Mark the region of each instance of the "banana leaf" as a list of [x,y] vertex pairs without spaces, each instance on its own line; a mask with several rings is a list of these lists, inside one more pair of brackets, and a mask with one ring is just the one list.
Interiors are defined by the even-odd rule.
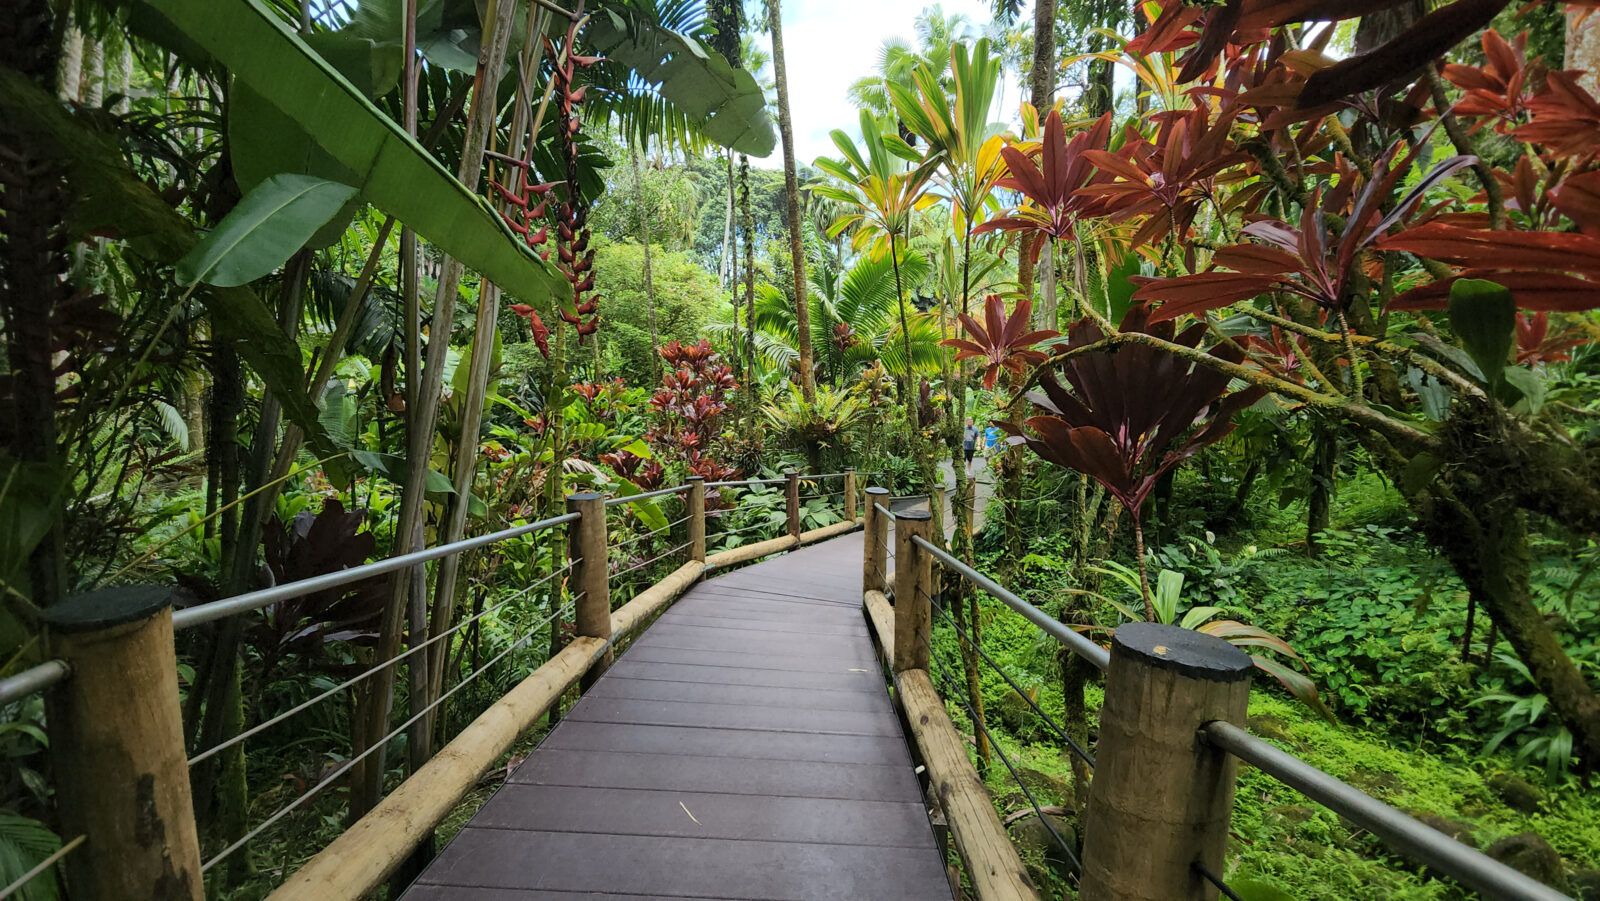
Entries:
[[[584,43],[597,54],[631,69],[636,78],[649,86],[649,91],[626,102],[616,101],[615,106],[645,107],[657,96],[673,108],[669,111],[654,103],[651,118],[659,119],[676,110],[695,124],[708,140],[761,159],[770,155],[777,144],[762,90],[748,70],[734,69],[721,54],[711,52],[696,39],[664,27],[624,9],[603,8],[593,16],[584,33]],[[595,100],[597,106],[606,106],[608,99]]]
[[149,0],[148,5],[230,70],[237,81],[248,86],[314,136],[323,151],[354,175],[349,181],[368,202],[406,223],[425,239],[527,303],[545,303],[563,283],[553,268],[539,260],[472,189],[462,184],[431,155],[258,0]]

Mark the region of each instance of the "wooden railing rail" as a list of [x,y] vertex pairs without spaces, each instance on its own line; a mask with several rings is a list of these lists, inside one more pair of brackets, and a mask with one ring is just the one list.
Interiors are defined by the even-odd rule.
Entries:
[[[930,613],[937,593],[931,571],[935,563],[1016,611],[1107,675],[1095,756],[1074,746],[1094,770],[1084,821],[1078,897],[1116,901],[1215,901],[1226,887],[1222,878],[1238,762],[1244,760],[1341,814],[1385,841],[1391,849],[1492,899],[1559,901],[1567,896],[1433,829],[1255,737],[1242,729],[1254,665],[1250,655],[1213,636],[1157,623],[1129,622],[1114,630],[1109,653],[950,554],[927,534],[926,514],[890,515],[869,492],[864,559],[864,610],[892,664],[906,716],[979,899],[1035,898],[986,792],[928,674]],[[892,601],[872,578],[884,571],[884,545],[873,540],[892,519],[896,535]]]
[[[360,899],[376,890],[477,783],[481,776],[575,685],[585,687],[608,666],[616,645],[638,630],[708,572],[823,540],[857,529],[857,479],[853,471],[804,477],[843,479],[841,523],[802,532],[797,472],[780,479],[707,483],[693,476],[682,486],[619,498],[581,493],[570,497],[568,514],[172,613],[173,590],[164,586],[117,587],[69,599],[51,608],[43,618],[46,662],[0,682],[0,702],[9,703],[43,691],[49,709],[48,728],[55,772],[67,776],[58,787],[60,818],[67,835],[81,835],[63,861],[73,896],[92,898],[204,898],[204,869],[243,845],[240,840],[203,866],[194,813],[177,678],[174,630],[266,608],[275,603],[558,527],[567,527],[571,562],[544,577],[547,581],[571,568],[576,626],[574,639],[493,704],[383,800],[274,891],[272,899]],[[688,561],[613,611],[605,508],[671,494],[685,495]],[[786,485],[786,530],[781,537],[707,555],[706,489],[764,484]],[[224,743],[238,744],[264,727],[260,725]],[[335,689],[294,708],[285,717],[335,693]],[[282,816],[309,797],[309,792],[273,816]],[[430,641],[447,640],[464,624]]]

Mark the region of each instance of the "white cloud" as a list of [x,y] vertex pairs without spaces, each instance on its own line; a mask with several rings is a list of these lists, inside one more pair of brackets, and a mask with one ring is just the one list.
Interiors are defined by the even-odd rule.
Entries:
[[[929,3],[925,0],[787,0],[783,6],[785,51],[797,161],[807,166],[819,155],[838,155],[828,133],[837,128],[858,135],[858,114],[846,96],[850,83],[875,71],[883,41],[896,37],[915,44],[915,18]],[[992,18],[988,0],[946,0],[941,5],[945,15],[964,14],[979,33],[986,29]],[[996,118],[1012,121],[1022,95],[1015,73],[1006,73],[995,109]],[[781,149],[765,159],[751,163],[766,168],[782,167]]]

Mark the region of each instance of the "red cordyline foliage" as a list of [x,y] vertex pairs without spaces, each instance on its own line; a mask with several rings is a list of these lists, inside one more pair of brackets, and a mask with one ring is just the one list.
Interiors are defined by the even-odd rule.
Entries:
[[[699,475],[710,482],[733,480],[740,474],[739,468],[721,463],[714,456],[720,445],[720,429],[723,416],[730,407],[726,397],[738,388],[732,370],[712,348],[707,340],[687,345],[675,340],[659,350],[665,365],[662,385],[649,401],[656,414],[654,423],[644,436],[659,459],[684,461],[691,475]],[[607,455],[601,459],[640,487],[648,487],[629,473],[653,476],[658,482],[661,476],[660,464],[641,465],[633,455],[625,452],[618,455]]]
[[1519,310],[1515,315],[1516,363],[1523,364],[1563,362],[1570,360],[1569,350],[1587,343],[1589,339],[1576,329],[1569,329],[1554,335],[1549,334],[1549,313],[1541,311],[1530,317]]
[[963,313],[958,316],[971,340],[957,338],[947,339],[939,343],[958,349],[957,362],[971,358],[981,358],[989,361],[984,373],[984,386],[986,390],[993,388],[1001,368],[1020,376],[1028,367],[1045,361],[1047,355],[1032,348],[1038,343],[1059,336],[1055,329],[1029,331],[1032,314],[1032,302],[1026,296],[1019,300],[1013,313],[1007,318],[1003,300],[999,294],[988,294],[985,303],[986,325],[981,325],[970,315]]
[[1099,172],[1087,155],[1088,151],[1106,148],[1110,132],[1110,113],[1104,116],[1088,129],[1067,140],[1059,110],[1052,110],[1046,117],[1038,150],[1041,160],[1037,165],[1028,154],[1009,146],[1000,150],[1010,175],[997,180],[996,186],[1021,193],[1029,203],[1004,216],[992,219],[977,226],[972,234],[979,235],[998,230],[1032,232],[1058,239],[1072,239],[1077,220],[1104,215],[1109,210],[1105,203],[1080,191],[1085,186],[1108,183],[1112,176]]
[[[1153,317],[1158,320],[1205,312],[1275,291],[1297,295],[1327,310],[1342,311],[1348,303],[1348,283],[1359,254],[1419,203],[1425,191],[1473,161],[1470,157],[1456,156],[1436,164],[1388,214],[1381,209],[1409,168],[1415,150],[1398,165],[1392,165],[1393,149],[1373,166],[1373,178],[1363,180],[1353,167],[1343,168],[1336,185],[1325,193],[1319,187],[1304,207],[1297,226],[1263,216],[1241,229],[1241,235],[1255,240],[1221,248],[1213,255],[1213,270],[1174,278],[1141,279],[1135,299],[1163,301]],[[1327,221],[1332,215],[1346,219],[1344,228],[1337,238],[1331,237]]]
[[[1442,74],[1466,93],[1450,110],[1473,131],[1488,127],[1531,146],[1510,172],[1492,172],[1516,217],[1505,230],[1490,230],[1488,213],[1446,211],[1452,201],[1421,209],[1423,192],[1478,160],[1461,155],[1439,164],[1397,204],[1389,200],[1414,163],[1415,151],[1395,163],[1403,127],[1413,123],[1428,95],[1421,79],[1398,105],[1368,91],[1414,72],[1418,60],[1436,57],[1487,23],[1505,2],[1461,0],[1444,5],[1380,48],[1338,63],[1307,51],[1286,51],[1270,30],[1281,24],[1349,18],[1397,6],[1398,0],[1236,0],[1207,8],[1167,0],[1157,21],[1132,44],[1140,52],[1186,50],[1181,80],[1215,73],[1218,59],[1225,68],[1222,88],[1195,87],[1196,105],[1185,116],[1209,116],[1201,96],[1221,99],[1217,121],[1255,122],[1281,143],[1285,125],[1311,120],[1295,140],[1298,159],[1325,155],[1325,130],[1316,124],[1332,112],[1348,106],[1395,137],[1368,178],[1342,157],[1306,166],[1307,172],[1335,177],[1316,191],[1297,224],[1256,217],[1241,232],[1249,240],[1217,251],[1207,272],[1145,281],[1136,298],[1164,303],[1156,319],[1198,313],[1274,292],[1296,295],[1336,312],[1348,305],[1351,280],[1360,270],[1382,274],[1376,252],[1408,252],[1459,267],[1454,277],[1428,282],[1399,294],[1391,310],[1443,309],[1456,278],[1486,278],[1506,286],[1523,310],[1575,312],[1600,306],[1600,237],[1531,229],[1560,229],[1562,216],[1600,236],[1600,171],[1589,169],[1600,156],[1600,102],[1580,86],[1575,72],[1548,71],[1540,60],[1527,60],[1524,35],[1509,42],[1490,30],[1483,35],[1484,66],[1447,65]],[[1229,202],[1235,208],[1258,206],[1274,187],[1261,177]],[[1246,162],[1244,172],[1262,176],[1260,167]]]
[[1213,124],[1208,107],[1200,106],[1186,112],[1160,114],[1157,139],[1149,142],[1131,125],[1126,129],[1122,151],[1087,150],[1084,155],[1089,162],[1116,177],[1115,182],[1096,181],[1078,192],[1079,196],[1103,198],[1114,222],[1140,216],[1147,217],[1129,242],[1134,249],[1167,234],[1181,240],[1186,237],[1203,204],[1214,199],[1217,178],[1222,172],[1248,159],[1229,139],[1231,113],[1225,113]]
[[[559,145],[565,168],[563,183],[527,184],[518,192],[493,184],[500,195],[514,210],[504,216],[508,225],[537,250],[549,241],[549,225],[546,221],[549,190],[561,184],[566,196],[559,201],[555,213],[557,266],[571,287],[570,310],[560,301],[555,310],[562,319],[574,325],[581,345],[598,327],[597,303],[600,295],[593,293],[595,249],[589,248],[588,204],[582,197],[579,184],[577,136],[583,127],[579,109],[588,87],[575,87],[577,72],[600,62],[601,58],[570,53],[576,45],[578,22],[568,28],[564,45],[569,52],[563,59],[548,37],[543,38],[548,56],[558,61],[553,73],[555,95],[563,118]],[[545,357],[549,358],[548,329],[532,305],[514,304],[509,309],[528,320],[538,346]],[[519,181],[525,182],[533,169],[529,160],[511,160],[495,155],[520,170]],[[549,250],[538,250],[541,259],[549,260]]]
[[[1026,420],[1026,431],[1003,421],[994,422],[1048,461],[1083,472],[1098,480],[1138,520],[1144,500],[1167,471],[1233,431],[1232,416],[1266,394],[1260,387],[1228,393],[1229,376],[1153,347],[1135,343],[1112,350],[1085,353],[1060,363],[1057,370],[1068,384],[1063,387],[1053,370],[1040,376],[1043,393],[1030,393],[1029,399],[1043,412]],[[1166,342],[1198,349],[1208,328],[1201,322],[1178,334],[1172,321],[1153,321],[1146,305],[1134,305],[1123,318],[1119,331],[1144,333]],[[1086,318],[1071,326],[1067,350],[1089,346],[1106,337],[1100,327]],[[1223,343],[1205,352],[1232,364],[1244,359],[1240,347]]]

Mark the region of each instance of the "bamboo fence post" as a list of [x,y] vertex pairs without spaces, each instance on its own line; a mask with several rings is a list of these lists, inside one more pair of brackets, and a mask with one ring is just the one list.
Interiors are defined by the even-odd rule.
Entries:
[[85,845],[65,858],[68,886],[74,898],[202,899],[204,887],[182,724],[169,588],[154,586],[112,587],[63,600],[44,611],[46,653],[68,662],[73,674],[46,697],[52,767],[63,776],[56,789],[64,840],[86,835]]
[[857,478],[856,471],[852,468],[847,468],[843,475],[844,486],[843,490],[844,514],[846,521],[853,522],[857,521]]
[[1205,743],[1198,733],[1203,724],[1218,720],[1243,724],[1253,666],[1250,656],[1219,638],[1171,626],[1143,622],[1125,624],[1114,632],[1096,757],[1097,765],[1087,810],[1080,897],[1152,901],[1215,901],[1219,892],[1197,872],[1197,862],[1215,874],[1222,874],[1238,764],[1232,756]]
[[931,656],[931,631],[932,555],[913,543],[915,537],[932,540],[932,517],[930,512],[906,512],[898,515],[895,522],[896,549],[895,586],[895,636],[894,669],[896,673],[908,670],[928,670]]
[[687,498],[688,516],[688,537],[691,559],[704,563],[706,556],[705,479],[701,476],[689,476],[687,480],[689,487]]
[[[611,633],[606,512],[603,495],[591,492],[584,492],[568,496],[568,511],[579,514],[580,520],[569,527],[569,558],[578,560],[574,582],[579,594],[575,603],[575,632],[578,637],[593,637],[609,642]],[[608,648],[602,656],[584,675],[579,686],[586,691],[613,661],[613,652]]]
[[786,484],[787,534],[798,541],[801,531],[800,523],[799,488],[799,475],[796,470],[790,469],[785,472]]
[[886,591],[888,517],[876,509],[880,501],[887,507],[889,500],[889,489],[874,486],[867,488],[864,515],[864,550],[863,591]]

